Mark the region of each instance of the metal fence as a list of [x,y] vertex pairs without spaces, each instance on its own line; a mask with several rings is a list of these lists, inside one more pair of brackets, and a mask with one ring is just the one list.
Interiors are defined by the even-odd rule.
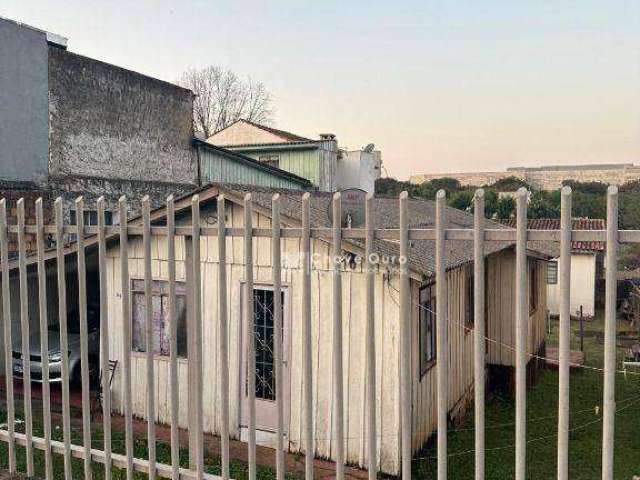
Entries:
[[[559,354],[559,402],[557,439],[558,479],[568,478],[570,331],[570,241],[606,241],[606,292],[604,381],[602,451],[602,479],[613,480],[616,350],[616,267],[619,243],[640,243],[640,231],[618,231],[618,189],[610,186],[607,197],[607,231],[571,231],[571,191],[567,186],[561,190],[561,231],[527,231],[527,192],[521,189],[517,195],[517,230],[485,228],[483,191],[476,192],[474,229],[446,229],[445,193],[437,193],[435,228],[408,228],[407,193],[399,195],[399,228],[382,230],[373,228],[373,197],[367,196],[365,228],[341,228],[341,195],[333,196],[333,228],[311,227],[309,193],[302,197],[301,227],[285,228],[280,225],[280,200],[277,194],[272,199],[272,228],[252,228],[252,195],[244,199],[244,228],[227,228],[222,221],[215,227],[200,226],[200,198],[194,195],[191,202],[192,226],[176,226],[174,198],[167,198],[165,226],[152,225],[149,198],[142,199],[142,217],[128,224],[126,198],[119,202],[120,226],[105,226],[105,201],[97,200],[98,226],[80,228],[64,224],[62,200],[55,202],[55,225],[43,225],[43,201],[36,203],[36,225],[26,225],[24,201],[17,202],[17,225],[7,225],[7,202],[0,200],[0,231],[8,428],[0,430],[0,438],[8,443],[10,471],[16,471],[16,444],[26,448],[26,474],[34,475],[34,449],[44,450],[47,478],[52,478],[52,454],[63,454],[65,478],[71,479],[71,457],[84,459],[84,478],[92,477],[91,462],[104,464],[106,478],[110,478],[113,467],[126,469],[128,479],[136,472],[146,472],[150,478],[218,478],[204,473],[202,382],[202,337],[200,236],[236,236],[244,238],[245,276],[249,292],[253,283],[253,238],[271,237],[276,332],[282,331],[280,251],[281,238],[300,238],[303,255],[310,256],[311,238],[321,238],[331,242],[334,254],[340,255],[342,239],[364,240],[366,264],[370,262],[375,238],[399,241],[400,255],[406,257],[411,240],[433,240],[436,245],[436,279],[445,278],[445,243],[450,240],[474,240],[475,329],[474,334],[475,434],[475,479],[483,480],[485,467],[485,347],[484,296],[485,243],[495,241],[513,241],[516,246],[516,412],[515,479],[524,480],[526,463],[526,377],[527,355],[526,252],[528,240],[559,241],[561,250],[559,277],[561,293]],[[85,250],[89,242],[98,244],[100,301],[106,303],[105,261],[108,237],[119,235],[122,300],[122,315],[125,322],[122,350],[129,353],[131,344],[128,260],[128,238],[142,235],[144,248],[144,287],[147,308],[146,345],[151,346],[152,331],[151,312],[151,239],[154,234],[167,237],[170,331],[170,384],[178,385],[176,331],[176,236],[192,236],[191,266],[194,277],[193,303],[196,350],[187,360],[199,374],[196,382],[195,443],[188,446],[196,460],[192,470],[179,467],[178,392],[171,388],[171,465],[156,462],[155,395],[147,395],[148,459],[135,458],[132,419],[131,368],[129,355],[125,355],[122,367],[124,381],[125,455],[111,453],[111,406],[107,374],[102,376],[104,441],[102,448],[91,448],[87,314],[87,287]],[[62,391],[63,441],[52,441],[47,336],[47,295],[58,295],[61,350],[67,352],[68,344],[65,274],[66,234],[76,234],[80,318],[83,445],[71,444],[68,359],[62,354]],[[42,372],[44,437],[34,437],[29,362],[23,361],[25,433],[16,433],[11,350],[12,341],[9,281],[12,267],[8,249],[8,235],[17,233],[22,358],[29,358],[29,323],[27,283],[27,264],[30,257],[25,246],[25,234],[36,234]],[[400,267],[401,371],[401,477],[411,478],[411,393],[410,330],[411,314],[409,273],[406,261]],[[333,288],[333,430],[337,479],[344,478],[341,269],[335,263],[332,276]],[[228,480],[230,473],[229,438],[228,317],[226,264],[219,262],[219,350],[221,399],[221,477]],[[366,390],[369,479],[377,477],[374,315],[374,268],[368,268],[366,286],[367,381]],[[447,311],[441,308],[437,316],[437,468],[439,480],[447,479]],[[285,478],[283,413],[282,336],[275,333],[277,425],[276,471],[278,480]],[[311,336],[310,263],[305,260],[300,311],[304,347],[303,370],[305,379],[311,379]],[[303,382],[305,473],[307,479],[313,478],[312,382]],[[256,479],[256,443],[255,392],[249,387],[248,456],[248,479]],[[101,308],[101,371],[108,371],[109,351],[107,309]],[[252,329],[247,328],[248,385],[255,384],[255,347]],[[47,292],[44,262],[53,258],[57,261],[57,292]],[[153,348],[146,348],[146,388],[152,392],[154,377]],[[446,281],[437,281],[437,303],[446,303]],[[53,235],[56,246],[54,253],[45,250],[45,235]],[[217,241],[219,258],[226,258],[226,241]],[[76,218],[83,219],[83,199],[76,200]],[[247,294],[245,308],[252,319],[253,299]],[[221,194],[217,199],[219,211],[224,211],[225,199]]]

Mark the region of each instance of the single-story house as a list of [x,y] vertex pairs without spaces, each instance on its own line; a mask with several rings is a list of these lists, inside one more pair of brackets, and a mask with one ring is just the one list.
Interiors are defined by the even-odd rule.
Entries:
[[[449,348],[448,408],[452,420],[465,412],[473,397],[473,242],[453,239],[446,244],[447,306],[435,305],[435,242],[415,239],[410,244],[408,261],[412,304],[412,394],[413,452],[421,449],[436,430],[436,311],[447,307]],[[177,386],[169,383],[167,300],[168,263],[166,238],[158,236],[151,240],[154,314],[155,388],[151,393],[146,389],[146,364],[143,335],[145,318],[143,245],[140,236],[129,240],[129,261],[132,345],[123,350],[122,299],[118,235],[108,237],[106,269],[108,314],[110,359],[122,361],[125,355],[131,356],[134,415],[145,418],[147,394],[155,395],[156,422],[170,423],[170,388],[179,389],[179,425],[190,428],[188,358],[192,319],[190,303],[193,278],[189,268],[192,249],[190,236],[176,238],[179,375]],[[273,400],[273,296],[270,237],[254,238],[254,292],[245,292],[243,238],[227,237],[227,290],[231,436],[246,439],[247,414],[243,330],[247,325],[242,298],[253,294],[255,308],[254,325],[266,333],[257,344],[256,394],[259,442],[271,446],[275,441],[275,415],[271,415]],[[380,471],[394,475],[400,472],[400,374],[399,275],[393,263],[382,260],[375,273],[375,321],[378,457]],[[342,276],[344,373],[345,458],[350,464],[367,465],[365,406],[365,273],[361,261],[345,262]],[[332,435],[332,277],[329,239],[313,238],[311,244],[313,261],[311,287],[313,370],[312,374],[315,456],[333,458]],[[303,355],[301,311],[302,293],[301,243],[298,238],[282,238],[283,332],[285,364],[285,447],[292,452],[303,451]],[[486,244],[486,304],[487,364],[512,373],[515,363],[515,254],[513,242],[503,241]],[[218,237],[203,235],[200,240],[203,359],[203,419],[205,432],[220,433],[220,402],[218,352]],[[270,228],[272,196],[278,191],[281,199],[281,220],[283,227],[301,226],[301,191],[212,184],[199,190],[202,225],[211,227],[222,217],[229,227],[243,227],[243,197],[250,191],[253,195],[253,228]],[[547,256],[528,249],[528,289],[529,315],[528,354],[543,353],[547,305],[545,284]],[[397,198],[375,198],[375,227],[396,229],[400,223]],[[427,228],[434,227],[435,202],[412,199],[408,200],[409,226]],[[311,191],[311,227],[330,226],[328,211],[331,194]],[[446,217],[448,228],[472,228],[473,216],[447,206]],[[113,411],[123,413],[123,371],[117,368],[112,387]],[[191,196],[176,200],[176,223],[191,224]],[[374,249],[384,259],[399,255],[397,242],[376,239]],[[343,240],[342,249],[348,258],[364,254],[362,241]],[[154,225],[163,225],[165,212],[163,207],[151,213]],[[222,192],[227,200],[225,212],[218,212],[216,198]],[[95,258],[95,237],[87,240],[89,258]],[[487,228],[508,228],[487,219]],[[67,258],[73,262],[75,245],[70,246]]]
[[[605,242],[597,241],[572,241],[571,246],[570,313],[574,316],[579,316],[581,309],[584,318],[592,318],[595,314],[597,300],[596,296],[598,280],[603,277],[603,265],[605,250]],[[560,290],[558,272],[560,249],[560,242],[535,242],[536,249],[549,254],[552,258],[548,265],[547,276],[547,298],[549,313],[554,316],[559,315],[560,307]],[[572,218],[572,230],[606,230],[606,224],[604,219]],[[544,219],[528,219],[528,230],[560,230],[560,219]],[[515,227],[515,218],[505,222],[508,226]]]

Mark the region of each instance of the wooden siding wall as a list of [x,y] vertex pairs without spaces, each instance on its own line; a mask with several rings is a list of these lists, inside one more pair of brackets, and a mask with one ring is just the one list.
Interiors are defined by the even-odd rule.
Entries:
[[[202,183],[218,182],[242,184],[249,184],[262,187],[282,188],[293,189],[302,189],[302,184],[270,173],[261,169],[252,167],[219,154],[212,150],[205,148],[200,148],[199,151],[201,166]],[[284,169],[291,172],[292,170]]]
[[[487,275],[486,288],[488,292],[501,292],[501,295],[488,295],[487,300],[487,317],[488,321],[487,330],[489,338],[496,341],[491,341],[487,343],[488,363],[496,365],[515,366],[515,273],[515,253],[511,250],[507,250],[500,253],[490,256],[487,262]],[[533,354],[537,353],[545,338],[545,328],[547,312],[546,265],[545,261],[529,258],[529,262],[534,262],[538,283],[538,308],[530,314],[528,336],[528,353]],[[527,283],[527,302],[530,289]]]
[[[465,404],[472,401],[473,383],[473,330],[465,328],[466,296],[467,283],[472,280],[472,263],[447,272],[448,301],[449,371],[449,411],[453,418],[465,411]],[[497,295],[488,294],[486,299],[487,335],[490,339],[487,348],[487,362],[491,364],[515,366],[514,351],[504,347],[497,348],[495,341],[511,346],[515,350],[515,254],[508,250],[489,256],[487,260],[487,278],[486,291],[501,293]],[[413,394],[413,452],[420,449],[437,428],[437,402],[436,363],[421,376],[419,361],[419,308],[414,307],[412,336],[414,389]],[[546,262],[530,258],[529,262],[535,262],[535,273],[538,277],[538,308],[529,318],[529,353],[537,353],[545,335],[546,305]],[[419,304],[419,282],[412,282],[412,301],[415,307]]]
[[[388,274],[381,270],[376,278],[376,290],[377,404],[378,452],[381,469],[389,473],[397,473],[399,468],[399,399],[398,302],[397,293],[388,284]],[[365,326],[365,276],[359,267],[343,274],[343,356],[344,368],[346,460],[354,464],[365,465]],[[313,359],[314,431],[316,455],[327,458],[331,457],[331,371],[331,315],[332,293],[328,243],[313,239],[311,248],[325,260],[312,273]],[[206,432],[219,432],[220,416],[218,407],[220,398],[219,383],[217,379],[218,332],[217,237],[201,237],[202,274],[203,348],[204,369],[207,373],[203,387],[204,401],[204,427]],[[302,325],[299,317],[302,285],[298,239],[283,239],[283,286],[288,292],[291,333],[289,366],[291,378],[289,400],[288,439],[290,451],[302,450],[303,417],[302,388]],[[230,375],[230,403],[231,433],[236,438],[240,438],[240,345],[241,291],[244,271],[242,238],[227,238]],[[108,251],[108,301],[112,358],[120,360],[123,356],[121,334],[122,330],[119,252],[117,247]],[[169,392],[169,364],[166,358],[158,357],[155,363],[155,391],[158,422],[168,423],[170,419]],[[142,355],[132,353],[133,406],[135,416],[144,417],[146,401],[145,376],[145,360]],[[271,284],[271,269],[270,238],[256,238],[254,242],[255,284]],[[152,248],[154,279],[167,279],[166,242],[161,238],[154,238]],[[180,426],[187,427],[188,384],[186,360],[180,360],[179,371],[180,413]],[[143,276],[142,242],[133,238],[130,244],[130,276],[139,278]],[[113,410],[122,411],[121,370],[114,377],[113,392]],[[177,280],[185,280],[184,239],[177,241]],[[234,205],[228,212],[227,225],[242,227],[242,207]],[[254,213],[254,227],[270,227],[270,219]]]
[[[457,410],[458,405],[471,390],[473,382],[473,331],[463,327],[465,320],[466,297],[465,293],[467,283],[470,278],[466,270],[473,266],[467,265],[447,271],[447,284],[449,297],[447,309],[448,313],[449,359],[449,380],[448,405],[449,411]],[[412,282],[412,300],[414,307],[412,311],[413,323],[412,336],[414,389],[413,390],[413,448],[414,452],[420,449],[436,429],[437,425],[437,383],[436,362],[421,376],[419,361],[419,308],[417,308],[419,295],[419,286],[418,282]]]

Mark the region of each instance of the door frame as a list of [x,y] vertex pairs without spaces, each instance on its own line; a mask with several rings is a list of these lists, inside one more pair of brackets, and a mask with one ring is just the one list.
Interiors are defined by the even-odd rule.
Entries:
[[[281,285],[281,290],[284,296],[283,307],[283,340],[282,344],[284,361],[283,390],[284,397],[283,412],[283,425],[285,436],[288,436],[290,416],[291,382],[291,318],[292,314],[291,303],[291,288],[289,284],[283,281]],[[245,309],[246,281],[240,280],[239,310],[239,319],[240,330],[238,355],[239,361],[239,406],[238,423],[241,430],[248,427],[247,410],[248,412],[248,404],[244,388],[246,381],[246,348],[245,341],[248,324]],[[275,433],[277,429],[276,416],[267,414],[268,418],[273,418],[273,423],[269,424],[260,420],[262,412],[262,418],[271,409],[275,412],[275,402],[267,400],[256,399],[256,430]],[[274,290],[272,282],[254,281],[253,286],[260,289]]]

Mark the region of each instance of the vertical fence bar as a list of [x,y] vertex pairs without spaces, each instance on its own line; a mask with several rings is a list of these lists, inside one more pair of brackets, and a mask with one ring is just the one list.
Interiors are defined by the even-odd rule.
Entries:
[[276,192],[272,199],[272,265],[274,296],[274,324],[275,328],[274,337],[275,368],[277,427],[276,458],[276,476],[277,480],[284,480],[285,472],[283,435],[284,435],[284,410],[283,406],[284,402],[283,373],[283,328],[281,286],[281,240],[280,217],[280,196]]
[[25,220],[25,212],[24,199],[20,198],[17,203],[18,237],[19,261],[20,310],[21,330],[21,340],[22,360],[25,427],[26,449],[26,464],[27,476],[34,476],[34,465],[32,435],[33,430],[32,417],[32,407],[30,359],[30,325],[28,307],[28,300],[29,296],[28,291],[26,257]]
[[565,185],[561,190],[561,216],[559,280],[560,291],[559,332],[559,369],[558,414],[557,471],[557,480],[568,480],[569,423],[570,419],[570,321],[570,286],[572,221],[571,188]]
[[447,480],[447,424],[448,402],[448,364],[449,360],[448,331],[448,313],[445,244],[445,236],[446,216],[445,207],[446,195],[444,190],[439,190],[436,195],[436,260],[435,264],[436,272],[436,332],[437,388],[437,476],[438,480]]
[[484,190],[477,189],[474,199],[474,324],[474,394],[475,400],[474,404],[475,412],[475,480],[484,480],[485,476],[485,334],[485,269],[484,246],[484,223],[485,219],[484,204]]
[[341,257],[342,230],[341,221],[341,194],[338,192],[333,195],[332,206],[332,216],[333,222],[332,231],[332,263],[333,313],[332,317],[333,321],[333,346],[332,350],[333,364],[333,409],[332,413],[333,427],[333,447],[336,466],[336,480],[344,480],[344,446],[343,399],[342,324],[342,306]]
[[56,234],[55,238],[56,244],[58,311],[60,333],[61,371],[62,408],[63,424],[64,460],[64,478],[67,480],[72,480],[71,449],[70,408],[69,391],[69,358],[67,310],[66,273],[66,269],[64,250],[64,228],[63,205],[62,198],[58,197],[55,202],[55,214]]
[[410,284],[408,266],[408,251],[409,247],[408,232],[408,214],[407,209],[408,195],[405,190],[399,197],[399,238],[400,242],[399,249],[400,256],[399,261],[400,270],[399,275],[400,282],[399,289],[400,300],[399,311],[399,319],[401,363],[400,367],[401,393],[401,445],[402,479],[411,479],[412,439],[412,405],[411,370],[411,310],[410,305],[411,301]]
[[366,232],[365,241],[366,288],[366,367],[367,371],[366,390],[368,448],[367,452],[368,462],[368,480],[376,480],[377,476],[376,394],[376,358],[375,315],[375,275],[374,270],[378,267],[373,263],[374,241],[374,197],[373,193],[368,193],[365,202],[365,228]]
[[127,463],[127,480],[133,480],[133,460],[134,449],[133,440],[132,404],[131,363],[131,314],[130,303],[129,264],[127,204],[127,197],[123,196],[119,198],[120,246],[121,306],[123,323],[122,342],[122,364],[123,396],[125,423],[125,444]]
[[110,359],[107,288],[106,245],[105,222],[105,200],[102,196],[97,199],[98,231],[98,255],[99,277],[100,301],[100,359],[101,377],[103,428],[103,446],[105,457],[104,470],[105,474],[105,478],[111,478],[112,467],[111,428],[111,412],[110,369],[109,365]]
[[253,226],[253,221],[252,217],[253,211],[251,194],[246,194],[244,201],[244,241],[245,275],[246,293],[245,298],[246,320],[246,349],[247,385],[248,411],[249,415],[248,424],[248,476],[249,480],[255,480],[256,476],[256,429],[255,388],[256,384],[255,373],[254,313],[253,296],[253,249],[252,244]]
[[81,365],[82,409],[83,439],[84,453],[84,471],[85,479],[92,479],[91,460],[91,445],[90,408],[90,384],[88,350],[87,306],[86,283],[86,261],[84,231],[84,202],[82,197],[78,197],[75,202],[76,212],[77,236],[78,287],[79,303],[79,310]]
[[527,230],[527,202],[528,192],[523,186],[517,193],[516,276],[516,349],[515,355],[516,373],[516,422],[515,429],[516,441],[515,464],[515,480],[525,480],[526,476],[526,382],[528,311],[526,290],[527,278],[527,259],[526,252]]
[[200,222],[200,200],[198,195],[193,195],[191,204],[192,210],[192,260],[193,282],[194,321],[195,339],[196,348],[194,365],[196,373],[196,384],[194,390],[196,395],[195,404],[196,410],[195,414],[196,424],[196,469],[198,478],[202,478],[204,473],[203,403],[202,393],[203,375],[203,367],[202,369],[203,356],[201,288],[200,235],[201,231]]
[[152,265],[151,252],[150,207],[150,201],[149,197],[145,195],[142,200],[143,239],[144,261],[144,284],[146,309],[145,328],[146,385],[146,401],[148,450],[149,468],[149,480],[155,479],[156,473],[156,446],[155,423],[155,393],[154,370],[153,317]]
[[312,367],[312,335],[311,312],[311,261],[310,220],[310,194],[306,191],[302,197],[301,213],[302,221],[302,231],[301,246],[303,258],[302,301],[303,329],[303,341],[304,351],[303,355],[304,373],[303,383],[304,387],[304,435],[305,457],[305,480],[313,480],[314,454],[313,422]]
[[219,322],[219,352],[220,374],[221,404],[221,468],[223,480],[229,480],[230,473],[229,464],[229,378],[228,329],[227,294],[226,241],[226,203],[224,195],[220,194],[217,200],[218,224],[218,272],[219,294],[218,310]]
[[166,200],[167,206],[167,253],[168,265],[169,299],[170,345],[170,381],[171,449],[172,480],[179,480],[180,445],[179,438],[179,396],[178,357],[178,346],[177,342],[178,326],[178,319],[176,315],[176,269],[175,246],[175,213],[174,196],[170,195]]
[[610,480],[614,479],[614,427],[616,406],[615,401],[616,340],[616,318],[617,282],[616,278],[618,249],[618,190],[616,186],[609,186],[607,194],[607,242],[605,278],[605,336],[604,369],[603,418],[602,461],[602,480]]
[[2,198],[0,201],[0,244],[2,268],[2,298],[3,328],[5,347],[4,351],[6,392],[7,426],[9,439],[8,444],[8,461],[9,473],[14,474],[16,470],[15,441],[15,406],[13,382],[13,360],[12,353],[13,347],[10,292],[10,282],[7,217],[6,199]]
[[43,429],[45,444],[45,478],[49,480],[53,478],[53,471],[51,447],[51,413],[49,371],[48,317],[46,278],[46,270],[44,256],[44,226],[42,198],[38,198],[35,205],[36,209],[36,230],[37,258],[38,292],[39,319],[41,358],[42,400],[43,404]]

